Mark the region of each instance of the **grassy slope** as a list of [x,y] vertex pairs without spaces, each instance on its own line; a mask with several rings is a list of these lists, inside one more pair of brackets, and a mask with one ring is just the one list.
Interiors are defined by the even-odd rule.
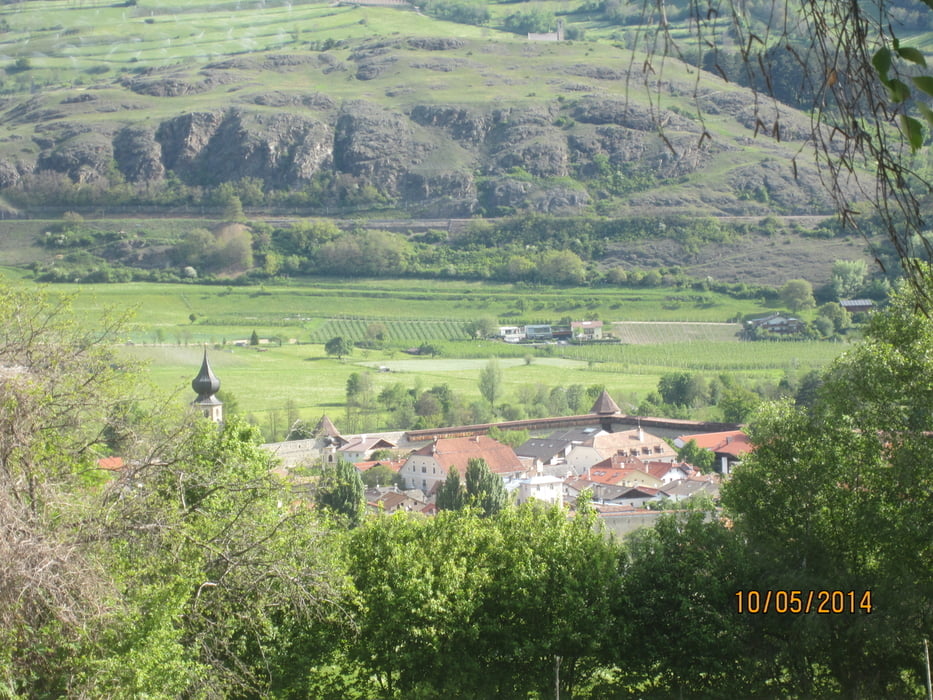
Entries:
[[[144,0],[130,7],[74,0],[47,0],[0,7],[0,17],[11,29],[0,37],[0,54],[10,61],[27,58],[32,69],[5,75],[3,89],[22,92],[38,88],[36,114],[49,110],[70,121],[127,123],[142,119],[159,120],[184,111],[213,110],[267,91],[322,92],[336,100],[367,99],[401,111],[419,103],[526,106],[592,94],[628,100],[633,104],[676,109],[687,115],[696,112],[691,101],[697,73],[673,60],[664,63],[664,81],[675,88],[660,95],[646,87],[640,72],[644,57],[608,41],[565,42],[561,44],[529,43],[522,37],[492,28],[509,14],[531,3],[492,3],[493,27],[478,27],[441,21],[404,9],[331,5],[324,2],[266,2],[260,10],[254,3],[185,4],[179,0],[158,3]],[[759,139],[731,145],[740,130],[730,114],[707,117],[707,131],[728,148],[721,165],[657,189],[671,192],[682,206],[714,212],[717,193],[730,194],[729,174],[734,167],[774,158],[789,162],[799,145]],[[147,97],[114,85],[118,79],[152,69],[172,69],[173,77],[198,82],[201,68],[231,57],[240,61],[237,68],[224,71],[235,82],[218,84],[206,92],[175,98]],[[402,39],[409,36],[454,37],[466,41],[461,49],[439,52],[416,49],[404,44],[393,52],[398,59],[373,80],[357,80],[351,55],[365,39]],[[346,70],[328,71],[325,65],[305,65],[295,69],[261,70],[247,61],[260,62],[267,52],[315,55],[326,39],[347,42],[328,51]],[[10,152],[35,151],[31,121],[0,128],[0,149]],[[443,152],[433,156],[466,168],[476,167],[467,153]],[[90,88],[98,99],[91,105],[61,102]],[[739,89],[708,75],[703,82],[707,88],[725,93]],[[588,26],[594,24],[583,15],[568,15],[566,20]],[[594,77],[593,69],[603,69],[616,77]],[[444,61],[456,67],[451,73],[437,68]],[[557,3],[554,9],[573,10],[571,4]],[[632,79],[618,77],[631,69]]]

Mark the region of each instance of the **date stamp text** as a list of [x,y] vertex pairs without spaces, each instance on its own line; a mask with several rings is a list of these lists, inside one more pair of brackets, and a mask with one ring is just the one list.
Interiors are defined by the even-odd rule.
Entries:
[[819,614],[841,614],[872,613],[872,590],[859,591],[849,590],[750,590],[735,592],[736,609],[738,614],[808,614],[812,612]]

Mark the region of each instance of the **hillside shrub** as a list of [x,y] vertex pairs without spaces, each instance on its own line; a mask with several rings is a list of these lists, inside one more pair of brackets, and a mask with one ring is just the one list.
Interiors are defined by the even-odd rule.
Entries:
[[425,13],[443,19],[464,24],[481,25],[488,24],[491,18],[488,8],[484,3],[465,0],[431,0],[425,6]]

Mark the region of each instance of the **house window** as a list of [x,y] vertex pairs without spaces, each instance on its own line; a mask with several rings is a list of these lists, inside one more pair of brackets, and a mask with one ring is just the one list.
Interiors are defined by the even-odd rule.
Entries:
[[422,468],[422,473],[426,473],[426,466],[423,465]]
[[423,480],[422,483],[422,489],[426,490],[427,488],[426,480]]

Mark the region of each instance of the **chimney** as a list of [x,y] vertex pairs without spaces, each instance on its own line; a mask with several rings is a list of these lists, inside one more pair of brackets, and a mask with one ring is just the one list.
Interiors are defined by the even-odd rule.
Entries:
[[644,432],[640,425],[639,424],[638,431],[638,439],[640,442],[644,442],[645,438]]

